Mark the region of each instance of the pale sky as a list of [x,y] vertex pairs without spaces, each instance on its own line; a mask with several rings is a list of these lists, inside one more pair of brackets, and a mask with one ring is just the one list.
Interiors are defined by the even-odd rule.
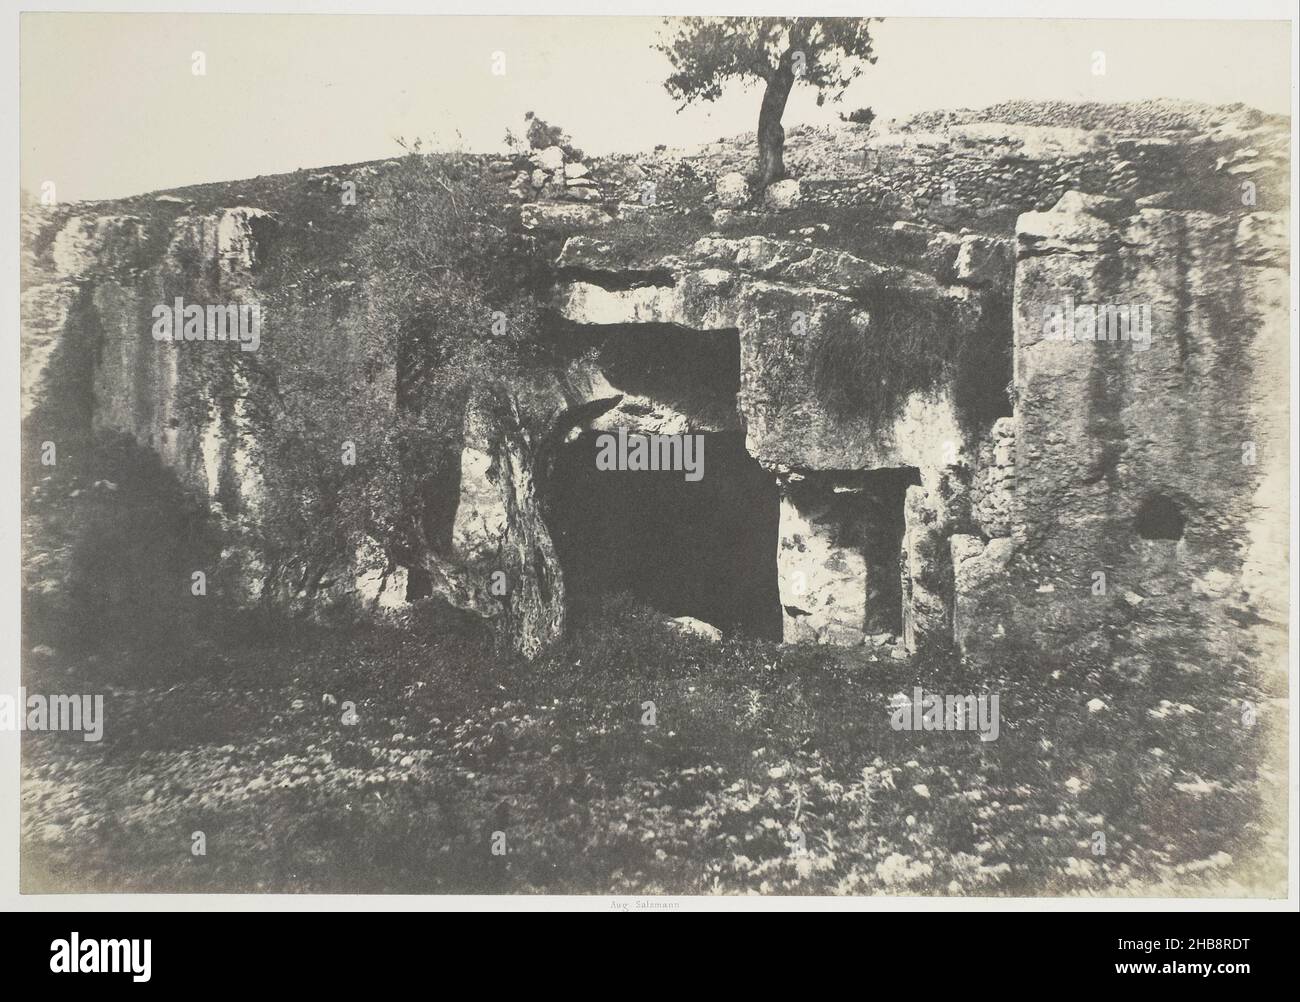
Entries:
[[[668,61],[651,47],[661,19],[629,17],[450,17],[323,15],[24,14],[21,23],[21,183],[30,192],[53,179],[60,201],[113,197],[178,186],[374,159],[397,154],[395,136],[454,138],[471,150],[499,150],[506,127],[520,128],[527,109],[566,129],[580,147],[594,153],[692,145],[755,128],[760,92],[734,87],[719,102],[678,110],[662,87]],[[894,19],[875,26],[877,60],[838,103],[816,108],[812,89],[795,86],[784,124],[832,122],[838,113],[869,104],[882,120],[920,110],[982,106],[1011,98],[1102,100],[1178,97],[1216,103],[1239,102],[1285,114],[1290,106],[1289,26],[1285,22]],[[194,51],[204,52],[206,76],[190,72]],[[505,76],[491,74],[494,52],[505,53]],[[1093,52],[1105,52],[1106,74],[1093,75]]]

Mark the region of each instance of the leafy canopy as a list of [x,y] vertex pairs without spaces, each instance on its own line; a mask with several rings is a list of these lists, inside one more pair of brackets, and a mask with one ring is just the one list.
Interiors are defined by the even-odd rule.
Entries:
[[665,26],[675,31],[656,47],[667,55],[675,71],[665,81],[665,89],[684,106],[694,101],[716,101],[728,81],[737,80],[750,84],[760,80],[771,83],[780,72],[793,72],[796,78],[818,88],[817,103],[821,105],[828,96],[837,101],[849,84],[876,60],[869,28],[872,18],[690,17],[665,20]]

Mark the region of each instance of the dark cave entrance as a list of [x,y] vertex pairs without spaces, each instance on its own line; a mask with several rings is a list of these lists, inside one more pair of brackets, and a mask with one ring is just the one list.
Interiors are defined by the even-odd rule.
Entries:
[[743,432],[704,433],[704,476],[696,482],[687,481],[681,471],[598,470],[599,435],[588,431],[558,450],[550,482],[550,521],[568,587],[578,609],[602,595],[625,590],[669,616],[693,616],[720,628],[780,641],[782,625],[777,578],[778,495],[776,483],[745,450]]

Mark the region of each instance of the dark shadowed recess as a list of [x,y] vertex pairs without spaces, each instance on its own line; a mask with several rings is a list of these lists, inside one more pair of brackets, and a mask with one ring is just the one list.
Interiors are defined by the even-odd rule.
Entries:
[[736,329],[694,330],[670,324],[650,323],[603,325],[577,325],[553,317],[545,329],[557,358],[565,361],[584,356],[594,363],[620,393],[649,397],[690,416],[705,427],[736,424],[735,401],[740,385],[740,352],[739,333]]
[[1144,539],[1178,540],[1183,537],[1186,520],[1178,504],[1170,498],[1160,494],[1153,494],[1143,499],[1135,520],[1135,528],[1139,536]]
[[704,477],[697,482],[687,482],[682,472],[597,470],[598,434],[586,433],[559,450],[551,480],[550,520],[569,590],[578,616],[594,597],[625,590],[670,616],[690,615],[722,628],[775,640],[782,638],[776,563],[779,505],[776,484],[745,451],[743,433],[704,433]]
[[[904,594],[902,568],[906,489],[921,483],[919,470],[913,466],[862,471],[836,471],[804,472],[788,485],[789,502],[803,515],[821,525],[829,534],[829,544],[861,553],[865,564],[865,618],[861,628],[869,634],[902,632]],[[786,612],[795,617],[808,612],[797,606],[787,606]]]

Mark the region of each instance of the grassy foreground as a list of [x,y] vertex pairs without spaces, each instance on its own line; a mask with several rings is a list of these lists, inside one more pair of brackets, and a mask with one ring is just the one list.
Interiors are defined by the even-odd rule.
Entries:
[[[207,652],[201,663],[167,665],[166,683],[140,684],[142,665],[125,657],[63,660],[47,651],[28,657],[28,692],[106,691],[104,740],[96,745],[63,733],[28,733],[23,744],[23,877],[25,890],[340,892],[775,893],[931,894],[1271,893],[1284,888],[1285,824],[1265,811],[1286,784],[1264,761],[1273,726],[1286,726],[1283,706],[1239,677],[1178,672],[1119,682],[1104,667],[1007,660],[998,677],[978,676],[951,660],[869,661],[864,653],[678,636],[649,611],[617,598],[591,615],[570,640],[532,666],[498,660],[476,627],[422,602],[400,621],[356,631],[307,626]],[[975,733],[892,730],[888,699],[917,685],[936,693],[1000,693],[1001,729],[997,741],[981,742]],[[1258,723],[1242,725],[1242,699],[1258,707]],[[194,855],[195,832],[203,832],[206,854]]]

